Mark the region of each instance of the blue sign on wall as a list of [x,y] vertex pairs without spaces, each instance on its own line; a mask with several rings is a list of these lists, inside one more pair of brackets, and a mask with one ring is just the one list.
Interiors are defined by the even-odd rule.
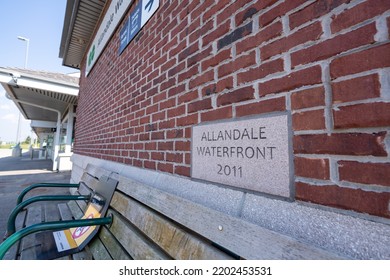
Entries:
[[119,53],[120,55],[127,46],[134,38],[146,23],[153,15],[159,7],[159,0],[140,0],[133,11],[131,13],[120,32],[120,42]]

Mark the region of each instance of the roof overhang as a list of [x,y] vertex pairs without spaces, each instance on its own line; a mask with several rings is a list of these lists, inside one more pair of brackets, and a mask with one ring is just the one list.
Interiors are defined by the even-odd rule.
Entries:
[[0,83],[6,91],[7,97],[12,100],[26,119],[43,121],[48,122],[57,122],[59,116],[63,118],[70,106],[76,105],[79,90],[78,79],[69,75],[12,68],[0,68]]
[[106,2],[106,0],[68,0],[65,13],[63,29],[59,55],[59,57],[63,59],[63,65],[66,66],[80,69],[80,65],[88,46],[94,33],[94,31],[101,15]]

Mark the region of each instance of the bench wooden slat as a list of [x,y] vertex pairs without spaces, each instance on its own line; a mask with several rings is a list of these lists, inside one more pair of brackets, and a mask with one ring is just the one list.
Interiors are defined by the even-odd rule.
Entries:
[[131,258],[128,254],[118,242],[112,235],[106,227],[102,227],[100,232],[99,235],[99,239],[107,250],[107,254],[109,254],[111,258],[115,259],[119,259],[126,260],[131,259]]
[[[21,241],[18,241],[10,248],[4,257],[4,260],[13,260],[17,259],[19,252],[19,248]],[[15,223],[16,229],[18,230],[22,228],[23,228],[24,225],[26,220],[27,212],[26,210],[22,210],[16,218]]]
[[166,252],[174,259],[230,259],[230,257],[217,249],[206,243],[197,237],[185,231],[176,224],[147,208],[143,205],[116,191],[112,200],[111,205],[116,211],[120,213],[146,235],[155,243]]
[[[40,246],[40,244],[36,244],[35,239],[35,235],[29,235],[27,236],[21,240],[20,253],[20,259],[27,260],[35,259],[36,258],[35,249],[36,246]],[[44,212],[43,207],[41,204],[31,205],[28,209],[25,225],[28,226],[35,224],[40,223],[45,220],[44,219],[43,212]]]
[[70,201],[67,203],[70,210],[74,218],[79,219],[83,216],[83,212],[80,207],[76,202],[77,201]]
[[[163,214],[168,217],[191,229],[228,250],[234,252],[243,258],[248,259],[336,259],[339,257],[323,250],[312,247],[289,237],[269,230],[239,219],[205,207],[182,198],[161,191],[151,187],[120,176],[114,176],[119,180],[118,189],[158,212]],[[120,213],[126,209],[119,209]]]
[[107,170],[99,167],[95,165],[89,164],[86,165],[85,171],[92,175],[93,176],[97,178],[100,178],[102,176],[110,176],[113,172]]
[[58,206],[58,210],[62,221],[63,220],[72,220],[74,217],[71,211],[70,211],[69,207],[67,203],[59,203]]
[[[167,255],[159,248],[151,242],[143,235],[133,226],[122,218],[121,216],[112,211],[108,211],[113,217],[113,222],[109,229],[111,233],[120,243],[131,257],[132,258],[138,260],[160,260],[169,259],[171,258]],[[105,237],[108,238],[109,236]]]
[[58,210],[57,204],[51,203],[46,203],[43,208],[44,208],[44,220],[47,222],[60,220],[60,216],[59,209]]
[[[83,175],[82,182],[83,182],[91,189],[95,189],[97,184],[99,183],[99,182],[98,178],[91,175],[91,174],[86,173]],[[81,188],[81,183],[80,186]],[[80,191],[80,188],[79,189]]]
[[104,227],[102,227],[99,233],[99,236],[95,237],[88,246],[89,246],[91,253],[92,254],[94,259],[103,260],[111,260],[112,258],[108,252],[108,251],[100,239],[100,237],[103,231],[104,231]]

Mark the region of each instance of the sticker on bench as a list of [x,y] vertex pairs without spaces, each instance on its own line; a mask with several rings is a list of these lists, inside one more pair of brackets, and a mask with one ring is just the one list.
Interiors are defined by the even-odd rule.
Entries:
[[[55,241],[58,252],[60,252],[68,250],[73,249],[80,246],[93,232],[97,226],[87,226],[85,227],[80,227],[68,229],[60,231],[53,232],[53,236]],[[89,204],[89,205],[82,219],[87,219],[98,218],[102,217],[99,211],[94,204]]]

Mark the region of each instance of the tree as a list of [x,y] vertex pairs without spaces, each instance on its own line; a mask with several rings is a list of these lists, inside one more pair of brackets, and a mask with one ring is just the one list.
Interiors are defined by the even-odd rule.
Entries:
[[29,136],[27,136],[25,141],[23,142],[26,144],[30,144],[31,142],[31,137]]

